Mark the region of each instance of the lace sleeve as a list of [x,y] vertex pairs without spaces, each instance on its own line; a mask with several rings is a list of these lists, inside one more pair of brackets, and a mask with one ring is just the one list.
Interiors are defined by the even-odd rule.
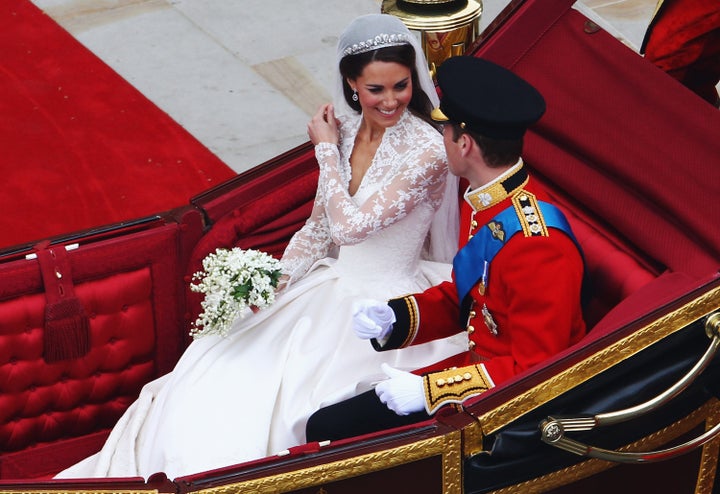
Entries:
[[339,153],[336,146],[324,143],[316,145],[316,153],[320,166],[319,193],[324,201],[332,241],[338,245],[356,244],[371,235],[405,217],[419,204],[429,200],[435,210],[442,200],[447,169],[444,150],[439,135],[432,136],[426,134],[419,136],[405,136],[401,139],[396,137],[386,148],[375,157],[382,162],[371,167],[363,180],[377,181],[382,185],[360,207],[352,199],[347,189],[348,177],[343,177],[339,170]]
[[303,227],[294,234],[284,252],[281,261],[283,268],[283,272],[289,276],[291,282],[300,278],[310,269],[314,262],[328,255],[332,246],[332,242],[329,231],[328,220],[318,191],[315,198],[311,214]]

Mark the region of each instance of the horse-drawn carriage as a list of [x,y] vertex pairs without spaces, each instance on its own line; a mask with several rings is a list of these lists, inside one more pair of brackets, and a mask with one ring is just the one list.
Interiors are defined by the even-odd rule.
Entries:
[[[584,251],[592,290],[586,313],[589,331],[584,340],[539,366],[465,403],[461,409],[442,410],[428,422],[337,442],[304,444],[276,456],[172,480],[159,472],[148,479],[50,480],[55,473],[99,449],[114,423],[148,381],[171,370],[188,341],[189,325],[199,311],[199,295],[188,290],[189,275],[197,270],[203,257],[218,247],[257,248],[278,256],[309,213],[318,175],[312,147],[306,144],[192,198],[186,206],[129,221],[6,248],[0,255],[0,492],[365,492],[369,489],[451,493],[468,492],[715,492],[720,424],[717,349],[720,341],[720,230],[714,222],[714,201],[719,195],[720,113],[575,11],[570,0],[514,1],[467,52],[511,68],[538,88],[547,100],[548,112],[526,137],[525,160],[563,208]],[[43,349],[54,328],[47,293],[55,271],[70,268],[78,316],[90,325],[90,340],[81,352],[74,343],[53,339],[54,356]]]

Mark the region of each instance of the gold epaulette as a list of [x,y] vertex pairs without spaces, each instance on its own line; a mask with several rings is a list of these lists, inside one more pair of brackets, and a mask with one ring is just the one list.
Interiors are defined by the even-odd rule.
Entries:
[[549,236],[549,232],[537,200],[535,195],[524,190],[521,190],[512,196],[512,202],[524,234],[526,237],[535,236]]
[[492,382],[485,369],[481,364],[467,366],[429,373],[423,376],[426,402],[426,409],[430,415],[443,405],[453,403],[461,403],[466,399],[484,392],[492,387]]

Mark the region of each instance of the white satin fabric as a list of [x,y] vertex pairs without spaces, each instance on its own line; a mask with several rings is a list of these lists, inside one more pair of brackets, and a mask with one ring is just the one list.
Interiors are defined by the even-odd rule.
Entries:
[[101,452],[64,471],[59,477],[89,477],[148,476],[161,470],[172,478],[264,457],[304,442],[304,426],[309,415],[317,409],[368,389],[374,381],[382,379],[381,362],[406,370],[424,366],[468,349],[466,335],[392,352],[376,353],[368,342],[357,338],[351,327],[352,301],[362,298],[384,299],[420,291],[450,277],[451,265],[421,259],[431,221],[443,197],[447,172],[441,134],[407,112],[396,126],[386,130],[374,160],[354,197],[348,193],[349,158],[361,117],[343,118],[340,146],[320,145],[315,149],[322,171],[313,213],[306,226],[291,241],[282,262],[293,274],[293,282],[278,296],[275,305],[236,322],[227,337],[206,336],[192,342],[172,372],[146,385],[137,401],[124,413]]

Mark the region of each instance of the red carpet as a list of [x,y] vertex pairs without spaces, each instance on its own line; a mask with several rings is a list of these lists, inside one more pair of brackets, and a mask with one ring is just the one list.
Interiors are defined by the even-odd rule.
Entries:
[[0,199],[0,249],[65,233],[141,217],[187,204],[190,197],[235,175],[233,171],[187,132],[28,0],[3,0],[0,4],[0,173],[2,184]]

